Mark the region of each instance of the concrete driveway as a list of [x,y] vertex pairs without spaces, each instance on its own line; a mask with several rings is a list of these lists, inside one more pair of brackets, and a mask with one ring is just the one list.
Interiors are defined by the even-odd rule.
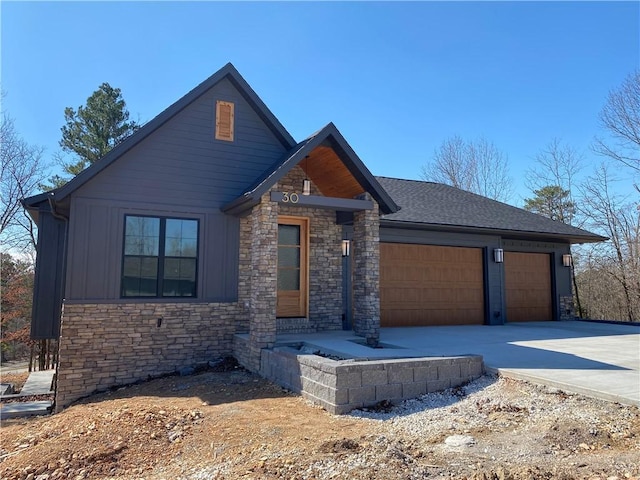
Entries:
[[279,342],[295,337],[324,350],[359,358],[390,358],[424,356],[453,356],[467,354],[481,354],[487,370],[499,372],[504,375],[556,387],[566,391],[626,404],[640,406],[640,327],[631,325],[573,321],[569,322],[540,322],[514,323],[502,326],[464,326],[389,328],[381,329],[381,340],[385,348],[373,349],[353,342],[358,339],[352,332],[325,332],[308,335],[286,335],[278,338]]

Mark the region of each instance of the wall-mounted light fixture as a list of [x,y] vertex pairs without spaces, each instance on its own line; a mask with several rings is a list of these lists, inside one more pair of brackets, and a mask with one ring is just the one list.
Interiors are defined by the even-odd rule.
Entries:
[[494,261],[497,263],[503,263],[504,259],[504,252],[502,248],[497,248],[493,250],[494,256]]
[[570,254],[563,254],[562,257],[562,263],[564,267],[571,267],[572,265],[572,255]]
[[349,256],[350,254],[350,240],[342,240],[341,249],[342,247],[342,256],[345,257]]
[[310,195],[311,186],[310,181],[308,177],[308,156],[305,156],[304,163],[305,161],[305,178],[303,181],[303,185],[302,194],[306,196]]
[[303,181],[303,185],[302,194],[306,196],[310,195],[310,180],[305,178]]

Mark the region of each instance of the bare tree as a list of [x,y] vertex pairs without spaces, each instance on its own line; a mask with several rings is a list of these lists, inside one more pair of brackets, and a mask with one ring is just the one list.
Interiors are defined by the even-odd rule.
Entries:
[[46,178],[47,168],[42,159],[43,148],[29,145],[16,131],[12,119],[4,114],[0,126],[0,157],[1,163],[0,236],[4,248],[21,250],[25,252],[35,249],[36,245],[35,226],[20,204],[20,200],[37,192],[39,184]]
[[[535,157],[535,165],[526,172],[526,186],[535,194],[534,198],[526,199],[524,208],[570,225],[581,224],[584,220],[576,219],[577,203],[574,191],[576,187],[576,178],[583,167],[583,155],[569,145],[565,144],[558,138],[553,138]],[[578,285],[576,278],[576,268],[580,267],[577,261],[582,255],[574,255],[574,261],[571,268],[571,275],[578,314],[581,318],[584,312],[581,304]]]
[[640,173],[640,70],[637,70],[626,77],[621,86],[617,89],[610,92],[604,107],[600,113],[600,124],[608,134],[610,138],[604,139],[599,137],[595,139],[593,146],[595,152],[610,158]]
[[[571,204],[575,204],[576,177],[583,168],[584,156],[569,145],[565,144],[558,138],[554,138],[534,157],[534,166],[526,171],[525,182],[526,186],[532,191],[540,190],[549,187],[559,187],[564,191],[568,192],[566,200]],[[570,225],[574,224],[574,212],[563,212],[562,221]]]
[[446,184],[500,201],[506,201],[511,198],[513,191],[512,180],[509,175],[508,158],[492,143],[483,138],[476,141],[464,141],[460,136],[454,136],[445,140],[435,152],[432,161],[422,167],[421,176],[426,180]]
[[583,185],[581,189],[582,196],[581,209],[591,227],[609,237],[609,241],[595,247],[594,253],[591,257],[591,273],[596,272],[604,273],[612,282],[606,289],[610,297],[618,290],[621,295],[621,308],[627,321],[637,321],[640,317],[640,212],[635,203],[628,202],[625,198],[615,194],[612,190],[615,179],[611,175],[606,165],[602,165],[596,171]]

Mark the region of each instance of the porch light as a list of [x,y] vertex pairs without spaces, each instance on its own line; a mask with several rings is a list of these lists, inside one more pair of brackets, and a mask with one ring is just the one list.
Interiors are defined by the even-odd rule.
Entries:
[[493,250],[494,255],[494,259],[495,263],[503,263],[504,259],[504,252],[502,248],[497,248]]
[[[306,196],[310,195],[311,185],[310,186],[310,181],[305,175],[305,179],[303,181],[303,185],[302,194]],[[304,159],[304,170],[306,175],[308,175],[308,160],[309,156],[307,154]]]
[[310,184],[310,180],[305,178],[303,181],[303,185],[302,194],[306,196],[310,195],[310,189],[311,191]]
[[349,256],[350,254],[350,240],[342,240],[342,256],[345,257]]
[[570,254],[563,254],[562,257],[562,263],[564,267],[571,267],[572,265],[572,255]]

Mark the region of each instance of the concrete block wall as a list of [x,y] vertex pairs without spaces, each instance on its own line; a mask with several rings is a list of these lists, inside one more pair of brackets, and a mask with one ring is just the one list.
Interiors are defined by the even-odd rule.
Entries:
[[451,357],[355,361],[348,360],[338,361],[314,355],[300,354],[298,350],[288,347],[262,351],[261,368],[261,375],[288,389],[298,393],[334,414],[344,414],[356,408],[372,406],[383,400],[399,401],[418,397],[425,394],[459,386],[484,374],[483,357],[475,355]]

